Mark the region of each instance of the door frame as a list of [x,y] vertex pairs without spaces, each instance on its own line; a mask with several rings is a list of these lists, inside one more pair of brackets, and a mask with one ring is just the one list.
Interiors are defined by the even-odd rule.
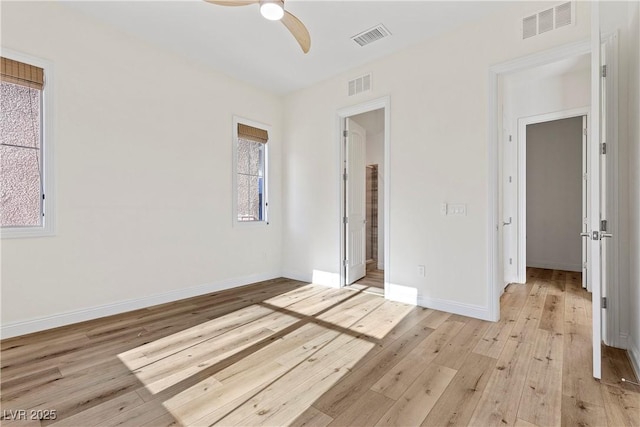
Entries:
[[383,205],[384,241],[384,294],[386,298],[389,293],[390,265],[390,229],[389,225],[390,201],[390,164],[390,95],[340,109],[336,113],[336,144],[339,160],[337,166],[339,204],[339,211],[336,219],[340,243],[338,265],[339,277],[339,288],[345,287],[346,281],[346,271],[343,263],[346,253],[345,225],[343,219],[345,215],[345,195],[343,175],[346,158],[345,153],[344,135],[346,118],[375,110],[384,109],[384,201]]
[[[489,312],[492,320],[497,321],[500,317],[500,297],[503,283],[504,267],[501,255],[502,245],[499,226],[502,213],[501,208],[499,148],[502,133],[499,127],[499,89],[498,80],[500,76],[573,57],[592,53],[592,46],[596,43],[590,38],[585,40],[560,46],[552,49],[495,65],[489,68],[488,77],[488,196],[489,212],[487,226],[488,237],[487,284],[489,299]],[[618,62],[618,33],[614,32],[600,36],[600,43],[607,41],[610,46],[607,61],[607,75],[612,77],[607,81],[608,92],[607,105],[611,112],[612,119],[607,128],[607,153],[611,155],[611,164],[615,167],[610,176],[611,183],[612,231],[615,236],[619,236],[619,212],[618,166],[619,162],[618,145],[618,80],[617,76]],[[619,237],[613,247],[613,262],[609,269],[609,285],[606,290],[608,306],[603,315],[605,325],[604,338],[608,345],[625,348],[627,344],[621,330],[621,305],[619,299],[619,249],[620,241]],[[599,363],[596,371],[596,361],[600,361],[601,352],[599,347],[593,350],[594,376],[599,379],[600,374]],[[593,142],[594,127],[599,128],[597,124],[593,127],[594,117],[591,105],[589,141]],[[594,299],[600,300],[600,288],[592,293]],[[599,309],[600,304],[593,304],[594,310]]]
[[[517,120],[517,177],[518,181],[517,202],[518,211],[517,214],[517,255],[518,283],[525,283],[526,279],[526,222],[527,202],[526,183],[527,179],[526,156],[526,126],[535,124],[570,118],[587,116],[587,126],[590,126],[590,106],[584,106],[578,108],[543,114],[519,118]],[[587,133],[587,152],[590,145],[590,139]]]
[[542,52],[515,59],[491,66],[488,71],[488,181],[488,205],[487,228],[488,241],[487,260],[487,284],[489,319],[497,322],[500,318],[500,297],[502,293],[504,274],[504,266],[502,256],[502,241],[500,230],[502,214],[501,209],[500,173],[501,169],[499,146],[502,142],[503,135],[499,119],[502,113],[500,110],[498,77],[539,66],[549,64],[560,60],[591,53],[591,41],[587,39],[582,41],[568,44]]

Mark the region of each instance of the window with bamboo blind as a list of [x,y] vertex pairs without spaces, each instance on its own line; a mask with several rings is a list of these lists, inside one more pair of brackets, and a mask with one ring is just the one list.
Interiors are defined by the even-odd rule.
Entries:
[[268,131],[264,126],[241,119],[234,119],[234,126],[234,154],[235,163],[234,167],[235,181],[235,211],[236,221],[244,223],[251,222],[262,222],[267,223],[267,211],[268,207],[267,192],[267,167]]
[[0,195],[2,202],[0,209],[0,224],[5,238],[5,230],[21,228],[40,228],[44,226],[44,199],[45,201],[43,171],[45,167],[43,156],[43,109],[42,105],[45,74],[42,68],[11,59],[2,57],[0,71]]

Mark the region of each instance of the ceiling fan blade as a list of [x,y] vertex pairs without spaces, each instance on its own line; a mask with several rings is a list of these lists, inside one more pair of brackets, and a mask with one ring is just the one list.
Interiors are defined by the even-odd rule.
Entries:
[[259,3],[259,0],[203,0],[206,1],[206,2],[222,6],[244,6],[252,4]]
[[286,11],[281,21],[287,28],[297,40],[305,54],[309,51],[311,43],[310,35],[308,31],[302,22],[292,14]]

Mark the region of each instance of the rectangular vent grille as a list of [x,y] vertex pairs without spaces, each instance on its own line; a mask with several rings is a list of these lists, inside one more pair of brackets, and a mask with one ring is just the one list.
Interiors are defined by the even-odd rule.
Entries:
[[555,7],[555,29],[564,26],[569,25],[573,23],[573,19],[572,6],[571,2],[567,2]]
[[541,11],[535,14],[522,19],[522,40],[541,34],[575,23],[575,0],[572,0],[558,5],[552,8]]
[[380,24],[372,28],[356,35],[351,38],[353,40],[361,47],[367,45],[383,38],[391,35],[390,31],[389,31],[384,25]]
[[538,16],[539,21],[538,22],[538,33],[541,34],[550,31],[554,29],[554,9],[552,8],[539,13]]
[[361,93],[366,92],[371,90],[371,74],[367,74],[353,79],[348,82],[348,96],[353,96]]
[[523,35],[522,33],[523,40],[533,36],[537,35],[537,15],[533,15],[523,19]]

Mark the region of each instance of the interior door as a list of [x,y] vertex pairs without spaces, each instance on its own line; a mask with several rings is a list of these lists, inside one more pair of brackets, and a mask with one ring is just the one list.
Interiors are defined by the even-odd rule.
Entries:
[[589,161],[590,157],[588,152],[589,148],[587,135],[588,127],[587,116],[583,116],[583,128],[582,153],[582,172],[583,176],[582,183],[582,226],[581,230],[582,244],[582,287],[591,292],[590,280],[587,278],[590,273],[589,264],[589,239],[591,235],[589,231],[590,224],[589,219],[589,188],[588,183]]
[[346,285],[352,284],[366,275],[366,258],[365,254],[366,234],[366,160],[365,156],[366,142],[366,134],[364,129],[351,119],[347,118],[346,123],[347,136],[346,145],[345,206],[346,217],[345,221],[346,249]]
[[[502,169],[503,173],[502,179],[503,197],[503,254],[504,276],[504,286],[513,283],[521,282],[518,267],[520,263],[518,251],[518,195],[517,172],[518,155],[517,154],[517,143],[514,137],[509,133],[508,129],[503,129],[503,165]],[[503,123],[508,119],[504,116]]]
[[607,277],[607,263],[608,259],[607,242],[612,236],[606,229],[607,213],[607,173],[605,140],[607,125],[607,107],[606,78],[603,72],[603,49],[601,39],[599,2],[592,2],[591,60],[591,104],[592,114],[591,141],[589,149],[590,161],[590,229],[589,248],[590,262],[588,267],[591,271],[589,278],[591,282],[593,326],[592,342],[593,352],[593,377],[601,379],[601,346],[603,341],[604,321],[602,302],[602,297],[606,295]]

